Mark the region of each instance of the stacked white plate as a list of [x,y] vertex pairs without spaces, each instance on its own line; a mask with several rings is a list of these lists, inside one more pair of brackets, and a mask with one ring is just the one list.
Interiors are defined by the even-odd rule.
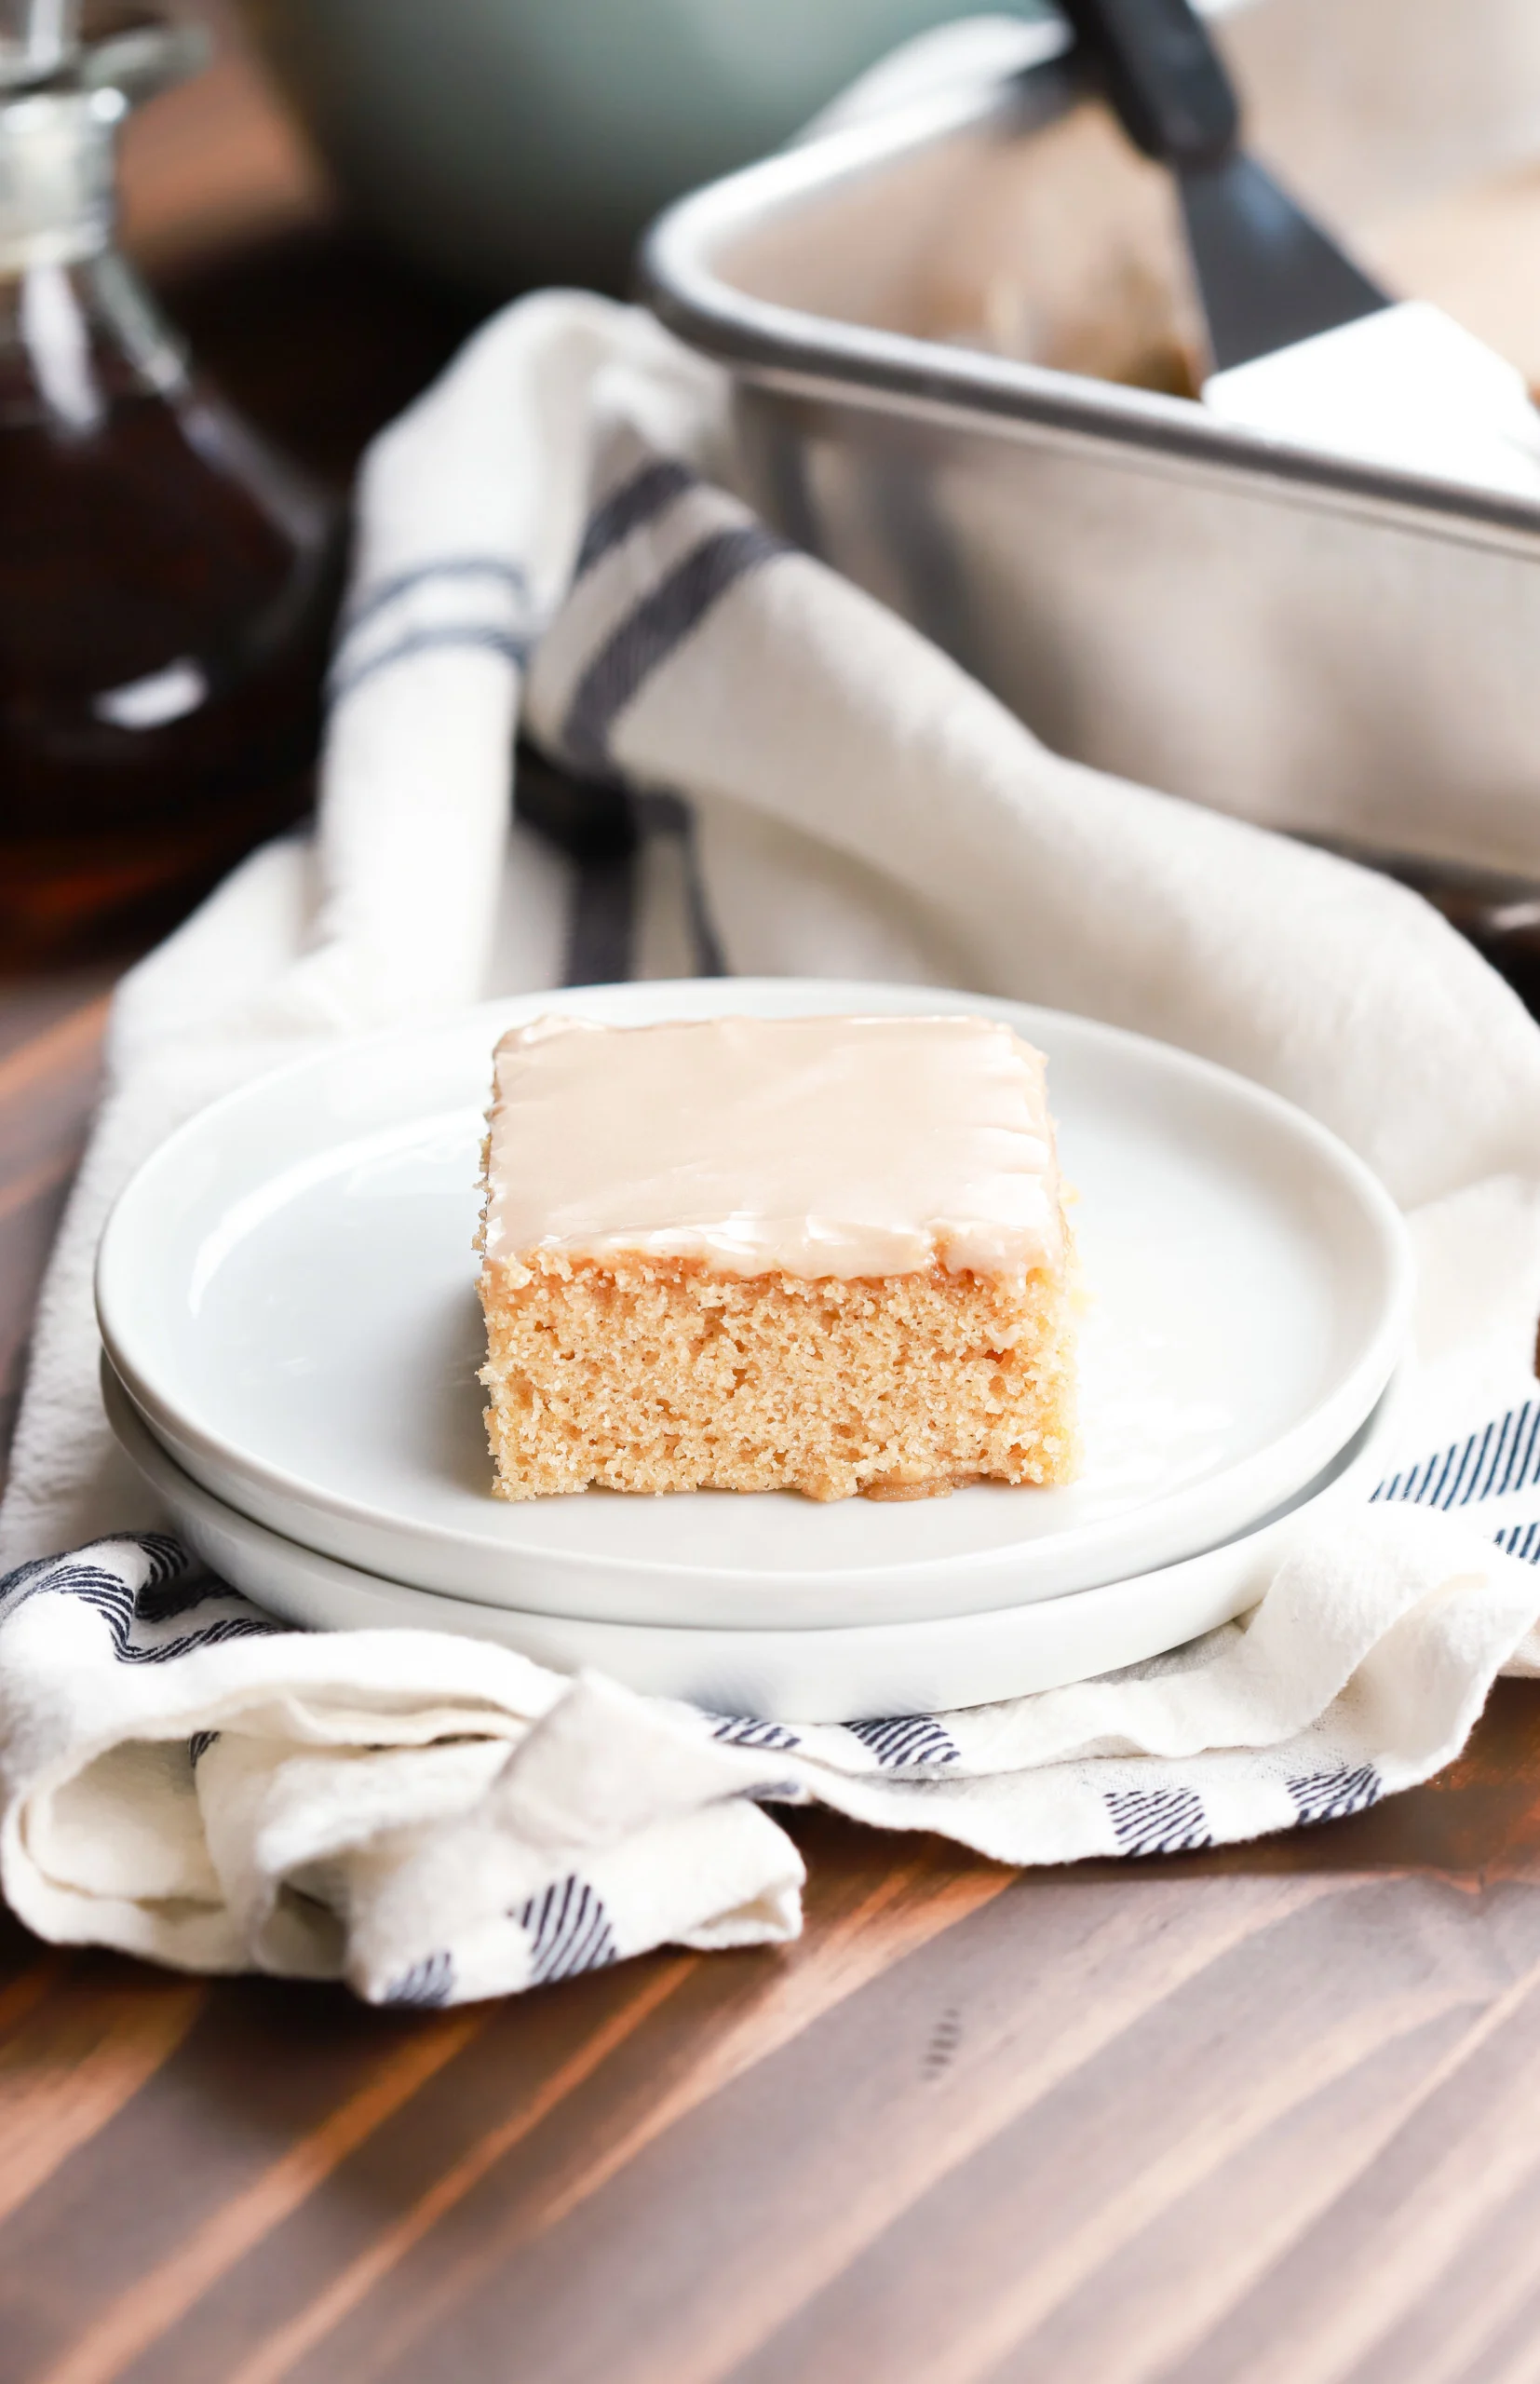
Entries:
[[[200,1555],[272,1612],[312,1627],[432,1626],[499,1639],[558,1669],[591,1665],[641,1687],[769,1718],[854,1719],[985,1701],[1096,1674],[1171,1646],[1246,1609],[1290,1540],[1331,1503],[1366,1496],[1381,1470],[1392,1379],[1406,1339],[1412,1272],[1402,1221],[1375,1179],[1331,1134],[1274,1095],[1189,1055],[1103,1025],[977,996],[844,982],[735,980],[591,988],[501,1002],[431,1027],[340,1046],[216,1103],[160,1148],[122,1195],[101,1243],[97,1287],[109,1414],[123,1443]],[[1081,1342],[1085,1470],[1074,1487],[1047,1491],[982,1484],[925,1503],[819,1505],[790,1495],[633,1497],[603,1493],[512,1505],[493,1499],[476,1375],[481,1346],[472,1240],[491,1050],[507,1025],[551,1009],[617,1023],[687,1016],[980,1011],[1006,1020],[1046,1051],[1088,1294]]]

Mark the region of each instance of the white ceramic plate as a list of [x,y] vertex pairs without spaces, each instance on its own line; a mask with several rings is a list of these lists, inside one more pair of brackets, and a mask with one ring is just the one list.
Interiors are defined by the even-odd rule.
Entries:
[[150,1433],[105,1364],[102,1389],[111,1422],[126,1450],[168,1507],[184,1538],[220,1576],[283,1619],[312,1629],[438,1628],[502,1642],[555,1671],[598,1670],[641,1691],[684,1699],[716,1712],[792,1722],[855,1721],[993,1702],[1091,1677],[1177,1646],[1245,1611],[1256,1599],[1295,1534],[1343,1502],[1363,1499],[1385,1469],[1394,1386],[1346,1449],[1291,1506],[1248,1535],[1169,1568],[1114,1584],[1020,1606],[925,1621],[808,1630],[698,1629],[618,1623],[534,1614],[421,1591],[368,1574],[285,1539],[223,1504],[184,1474]]
[[[183,1469],[219,1497],[287,1537],[398,1582],[540,1612],[673,1625],[855,1625],[1018,1605],[1146,1571],[1231,1537],[1309,1483],[1356,1431],[1382,1392],[1403,1345],[1411,1273],[1401,1219],[1369,1172],[1328,1132],[1273,1095],[1173,1049],[1084,1021],[979,996],[864,984],[741,980],[599,988],[506,1001],[421,1031],[367,1039],[269,1077],[208,1109],[157,1150],[120,1199],[101,1246],[97,1300],[105,1347],[143,1417]],[[490,1050],[507,1024],[553,1008],[618,1022],[704,1014],[981,1010],[1007,1020],[1045,1050],[1092,1307],[1084,1330],[1085,1477],[1065,1490],[979,1485],[933,1502],[817,1504],[790,1494],[637,1497],[601,1492],[514,1505],[493,1499],[475,1372],[482,1347],[471,1244]]]

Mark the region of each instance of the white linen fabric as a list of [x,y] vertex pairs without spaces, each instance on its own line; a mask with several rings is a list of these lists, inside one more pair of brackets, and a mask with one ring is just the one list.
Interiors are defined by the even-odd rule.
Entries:
[[[1458,1751],[1499,1669],[1540,1669],[1540,1393],[1532,1366],[1540,1283],[1540,1029],[1479,958],[1414,896],[1318,851],[1060,760],[912,629],[755,522],[736,496],[723,386],[646,318],[584,295],[548,294],[498,317],[371,453],[362,478],[354,592],[339,643],[318,828],[260,852],[122,986],[109,1037],[107,1094],[46,1287],[1,1531],[0,1873],[13,1907],[46,1937],[106,1943],[182,1966],[344,1976],[370,1999],[440,2002],[515,1990],[667,1942],[709,1947],[783,1940],[799,1926],[800,1857],[767,1806],[817,1798],[878,1826],[936,1830],[1013,1863],[1192,1848],[1334,1817],[1426,1777]],[[318,1039],[569,979],[595,943],[594,885],[508,812],[517,720],[548,753],[637,797],[640,902],[615,959],[647,976],[700,967],[949,982],[1083,1011],[1186,1046],[1274,1086],[1344,1134],[1412,1215],[1424,1274],[1406,1459],[1363,1511],[1301,1534],[1253,1614],[1177,1654],[1103,1680],[977,1712],[799,1728],[647,1702],[597,1679],[570,1684],[503,1650],[424,1631],[312,1636],[281,1629],[189,1562],[109,1439],[98,1398],[89,1266],[105,1209],[136,1162],[200,1102]]]

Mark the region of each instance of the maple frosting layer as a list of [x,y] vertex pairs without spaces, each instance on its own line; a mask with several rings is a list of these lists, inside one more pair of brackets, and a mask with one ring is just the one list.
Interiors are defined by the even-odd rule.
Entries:
[[845,1278],[900,1275],[931,1268],[1008,1276],[1061,1263],[1063,1232],[1044,1058],[1002,1023],[967,1017],[734,1018],[620,1028],[550,1015],[507,1034],[495,1050],[484,1248],[489,1262],[514,1263],[537,1252],[603,1261],[629,1254],[699,1261],[721,1272]]

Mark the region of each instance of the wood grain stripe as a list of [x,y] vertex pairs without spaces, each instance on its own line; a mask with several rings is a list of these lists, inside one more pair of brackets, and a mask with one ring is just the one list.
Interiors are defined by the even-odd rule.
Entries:
[[430,2024],[397,2051],[371,2079],[244,2189],[215,2211],[177,2251],[120,2295],[47,2372],[37,2384],[107,2384],[147,2348],[269,2230],[297,2209],[346,2157],[465,2048],[485,2025],[489,2013],[484,2006]]
[[596,2069],[680,1984],[700,1957],[689,1957],[669,1963],[644,1983],[641,1992],[553,2073],[539,2093],[479,2139],[405,2214],[304,2308],[225,2378],[225,2384],[273,2384],[360,2302],[368,2292],[522,2139]]
[[1540,2384],[1540,2330],[1536,2330],[1537,2338],[1520,2346],[1512,2357],[1498,2369],[1484,2363],[1479,2370],[1473,2366],[1458,2371],[1452,2384],[1466,2384],[1468,2379],[1479,2374],[1482,2384]]
[[540,2230],[554,2227],[679,2121],[891,1967],[993,1899],[1017,1877],[1008,1871],[969,1871],[939,1883],[926,1900],[890,1916],[886,1928],[875,1924],[930,1865],[923,1859],[898,1867],[842,1921],[827,1932],[813,1957],[778,1979],[709,2047],[691,2070],[632,2126],[623,2131],[542,2206]]
[[[1495,2215],[1501,2255],[1494,2263],[1485,2242],[1476,2248],[1484,2255],[1474,2279],[1466,2271],[1467,2241],[1455,2229],[1453,2277],[1449,2263],[1437,2267],[1410,2316],[1411,2343],[1406,2319],[1395,2331],[1393,2342],[1375,2360],[1376,2370],[1401,2384],[1467,2384],[1478,2377],[1483,2384],[1511,2384],[1520,2375],[1534,2377],[1540,2365],[1540,2290],[1533,2251],[1534,2237],[1535,2172],[1532,2166],[1508,2212]],[[1523,2336],[1522,2358],[1518,2365],[1501,2364],[1504,2337]],[[1458,2294],[1467,2304],[1463,2316],[1451,2323],[1447,2314],[1450,2299]]]
[[68,1072],[95,1068],[112,1001],[112,994],[104,994],[68,1015],[0,1059],[0,1105],[34,1091],[48,1078]]
[[[999,1894],[1017,1876],[1004,1869],[976,1867],[942,1879],[921,1900],[912,1891],[935,1874],[934,1856],[923,1851],[898,1864],[832,1926],[794,1950],[760,1993],[745,2003],[682,2080],[656,2099],[630,2128],[622,2128],[540,2214],[542,2228],[579,2203],[678,2120],[896,1961]],[[598,2066],[598,2061],[631,2033],[640,2012],[624,2012],[556,2075],[561,2088],[488,2133],[420,2201],[240,2367],[227,2384],[275,2384],[358,2305],[411,2247],[422,2240],[561,2099]],[[432,2309],[457,2297],[472,2264],[461,2264],[439,2290],[417,2302],[412,2333],[427,2322]],[[679,1983],[683,1971],[672,1968],[646,2008],[655,2009]]]
[[61,1153],[25,1173],[0,1185],[0,1221],[22,1210],[36,1200],[54,1193],[73,1175],[77,1158],[73,1146],[68,1152]]
[[1196,1894],[1175,1924],[1153,1929],[1150,1905],[1142,1896],[1117,1902],[1083,1948],[1063,1948],[1051,2024],[1045,2012],[1023,2031],[1019,2009],[1004,2011],[993,2043],[976,2042],[933,2097],[909,2141],[890,2141],[880,2162],[861,2165],[839,2206],[822,2205],[818,2227],[776,2246],[753,2273],[700,2309],[687,2369],[680,2368],[675,2344],[660,2349],[655,2363],[642,2356],[628,2375],[628,2384],[718,2384],[944,2179],[1177,1991],[1258,1934],[1351,1884],[1346,1876],[1236,1882],[1236,1895]]
[[[34,2007],[0,2048],[0,2221],[20,2206],[81,2146],[115,2116],[182,2041],[204,2002],[206,1988],[199,1984],[152,1991],[119,1989],[88,1997],[68,1993],[56,2007],[42,1993],[34,1997]],[[57,1979],[47,1964],[40,1966],[44,1989]],[[16,1982],[19,2008],[26,1980]]]
[[[1199,2130],[1179,2130],[1169,2150],[1101,2201],[1094,2215],[1036,2259],[1027,2255],[1006,2289],[986,2308],[962,2310],[945,2349],[913,2371],[914,2384],[979,2384],[1055,2310],[1154,2222],[1302,2103],[1331,2088],[1394,2040],[1467,1998],[1466,1983],[1452,1978],[1440,1992],[1416,1991],[1370,2003],[1285,2063],[1266,2066]],[[1298,2229],[1352,2183],[1396,2132],[1534,1990],[1539,1969],[1497,2000],[1406,2096],[1380,2114],[1352,2155],[1317,2173],[1317,2192],[1298,2210]],[[1373,2295],[1354,2301],[1345,2350],[1340,2342],[1329,2358],[1318,2341],[1306,2358],[1301,2336],[1258,2350],[1247,2384],[1292,2384],[1304,2372],[1314,2384],[1335,2384],[1379,2333],[1389,2310],[1378,2282]],[[1195,2280],[1199,2305],[1167,2310],[1171,2340],[1152,2339],[1145,2327],[1101,2370],[1098,2384],[1132,2384],[1183,2349],[1205,2317],[1202,2280]],[[1408,2244],[1398,2265],[1425,2282],[1438,2237]],[[1504,2164],[1495,2163],[1472,2215],[1506,2190]],[[1229,2305],[1247,2278],[1210,2280],[1216,2310]],[[1540,2141],[1522,2147],[1525,2168],[1540,2164]],[[1445,2202],[1437,2216],[1447,2223],[1451,2211]]]
[[[1290,2384],[1304,2367],[1315,2384],[1335,2384],[1351,2374],[1394,2323],[1436,2289],[1439,2276],[1507,2199],[1540,2173],[1540,2134],[1513,2125],[1514,2110],[1540,2106],[1540,2045],[1537,2041],[1493,2106],[1478,2115],[1463,2109],[1464,2125],[1457,2138],[1420,2179],[1396,2215],[1395,2226],[1375,2257],[1355,2261],[1345,2298],[1323,2292],[1309,2311],[1299,2311],[1287,2353],[1279,2343],[1258,2349],[1248,2384]],[[1475,2055],[1533,1998],[1540,1980],[1539,1965],[1493,2005],[1445,2058],[1433,2067],[1394,2116],[1398,2129],[1468,2066]]]
[[16,2027],[59,1981],[63,1971],[62,1957],[56,1954],[38,1960],[0,1990],[0,2039]]

